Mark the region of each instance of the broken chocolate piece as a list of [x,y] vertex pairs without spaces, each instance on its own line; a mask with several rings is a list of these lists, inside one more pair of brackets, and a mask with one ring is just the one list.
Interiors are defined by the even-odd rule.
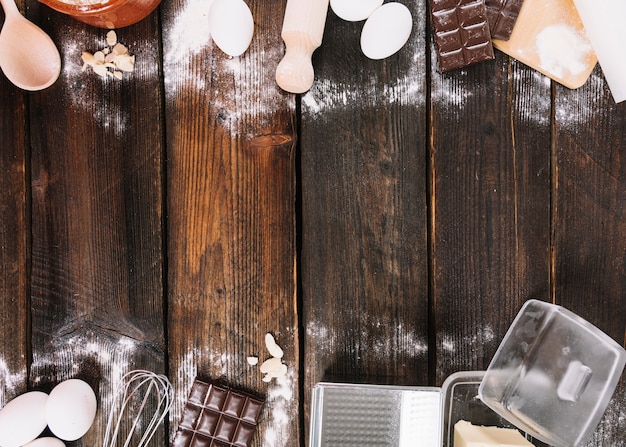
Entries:
[[487,15],[491,36],[494,39],[505,40],[509,40],[524,0],[485,0]]
[[493,59],[494,55],[484,0],[430,0],[432,25],[438,54],[439,66],[443,72],[464,67],[475,63]]
[[247,447],[256,429],[258,417],[263,404],[263,400],[246,393],[204,382],[196,379],[192,386],[172,447]]

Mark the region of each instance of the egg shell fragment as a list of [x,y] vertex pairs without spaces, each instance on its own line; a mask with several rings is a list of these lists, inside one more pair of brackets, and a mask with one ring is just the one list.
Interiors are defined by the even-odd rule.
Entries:
[[278,358],[282,358],[284,354],[282,349],[280,347],[276,342],[275,339],[271,333],[267,333],[265,336],[265,340],[266,348],[270,354],[274,357]]
[[282,363],[281,359],[273,357],[263,362],[260,368],[261,373],[267,373],[275,371],[278,371],[282,369]]
[[39,438],[29,443],[24,445],[23,447],[65,447],[64,442],[57,438],[51,437],[42,437],[44,438]]
[[246,358],[247,362],[250,366],[254,366],[257,365],[259,360],[258,357],[254,356],[250,356]]
[[85,382],[79,379],[70,379],[58,384],[50,393],[46,406],[46,416],[50,431],[57,437],[66,441],[71,441],[76,440],[83,436],[90,428],[95,418],[97,407],[97,402],[95,394],[90,386]]
[[330,4],[331,8],[336,15],[343,20],[355,22],[365,20],[378,8],[383,4],[384,0],[330,0]]
[[30,442],[43,432],[47,425],[46,412],[46,406],[49,396],[45,393],[38,391],[32,391],[23,394],[9,401],[0,411],[0,446],[5,447],[19,447]]
[[254,28],[254,23],[252,14],[246,3],[242,0],[215,0],[210,7],[208,19],[209,23],[209,30],[214,43],[225,53],[230,56],[235,57],[239,56],[245,52],[250,45],[252,40]]
[[383,59],[392,55],[398,51],[405,45],[409,38],[412,30],[412,16],[409,10],[405,5],[395,2],[385,4],[376,10],[366,21],[363,27],[361,35],[361,48],[364,55],[369,58],[376,60]]

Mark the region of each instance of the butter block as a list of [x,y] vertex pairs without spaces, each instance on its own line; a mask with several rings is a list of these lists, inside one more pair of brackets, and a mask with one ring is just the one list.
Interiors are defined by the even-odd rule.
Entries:
[[479,426],[473,425],[469,422],[461,420],[455,424],[454,431],[454,447],[512,447],[527,446],[534,447],[520,432],[514,429],[486,426]]

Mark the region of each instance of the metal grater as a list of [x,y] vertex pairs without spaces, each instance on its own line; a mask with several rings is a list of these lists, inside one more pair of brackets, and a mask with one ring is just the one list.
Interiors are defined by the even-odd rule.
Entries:
[[421,447],[440,447],[440,418],[441,396],[439,390],[424,388],[399,387],[320,383],[313,389],[314,410],[311,447],[407,447],[419,445]]

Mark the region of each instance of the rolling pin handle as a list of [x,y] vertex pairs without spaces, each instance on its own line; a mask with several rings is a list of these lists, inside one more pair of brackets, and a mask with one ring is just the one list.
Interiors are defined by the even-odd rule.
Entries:
[[321,45],[329,2],[329,0],[287,0],[284,21],[281,35],[285,44],[286,49],[285,56],[277,66],[276,75],[276,81],[280,88],[291,93],[303,93],[310,89],[314,80],[314,70],[312,64],[312,53]]
[[276,71],[276,82],[282,89],[291,93],[303,93],[310,89],[314,80],[314,69],[312,63],[312,54],[316,47],[307,43],[305,39],[295,37],[292,39],[286,36],[286,50],[285,55],[279,64]]

